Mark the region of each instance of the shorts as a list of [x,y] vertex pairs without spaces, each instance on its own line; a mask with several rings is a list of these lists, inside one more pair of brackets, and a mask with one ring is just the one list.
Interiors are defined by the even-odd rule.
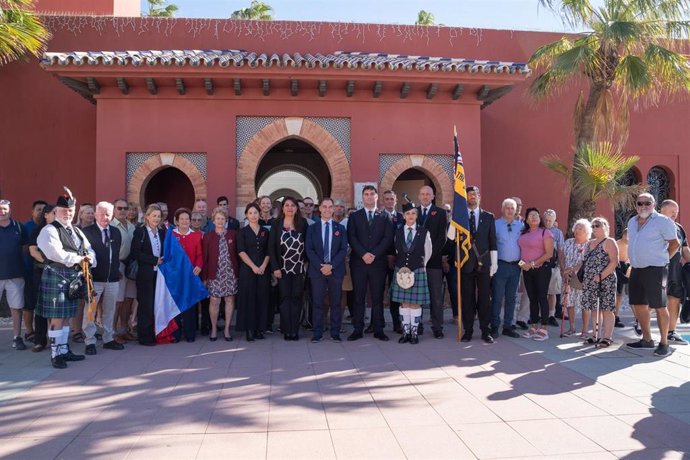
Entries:
[[121,277],[118,283],[118,290],[116,300],[118,302],[122,302],[127,298],[136,299],[136,281],[128,279],[124,274],[125,268],[125,264],[121,262],[119,269]]
[[6,291],[8,304],[10,308],[15,310],[24,308],[24,288],[25,282],[22,277],[9,279],[0,280],[0,297],[1,299],[2,293]]
[[685,293],[683,284],[681,281],[671,280],[669,278],[666,291],[667,296],[671,296],[678,299],[685,299]]
[[642,268],[632,268],[629,283],[629,301],[630,305],[647,305],[651,308],[662,308],[667,306],[666,292],[668,272],[666,267],[649,266]]
[[561,295],[563,288],[563,283],[561,273],[559,268],[553,268],[551,277],[548,289],[548,295]]

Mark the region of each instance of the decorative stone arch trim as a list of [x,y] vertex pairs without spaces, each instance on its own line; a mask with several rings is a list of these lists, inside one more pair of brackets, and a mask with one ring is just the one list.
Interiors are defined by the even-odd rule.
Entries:
[[318,196],[313,199],[319,199],[326,195],[316,176],[306,167],[296,164],[287,163],[283,165],[272,168],[261,177],[259,179],[257,191],[261,188],[261,185],[273,175],[277,173],[287,171],[300,174],[306,178],[312,185],[317,192]]
[[447,202],[453,204],[449,201],[453,196],[453,185],[446,172],[440,164],[424,155],[406,155],[391,165],[381,179],[380,188],[381,192],[392,189],[395,182],[402,173],[409,169],[416,169],[425,173],[431,180],[436,190],[436,205],[441,206]]
[[146,205],[145,200],[145,193],[146,187],[155,174],[161,170],[170,167],[176,168],[184,173],[190,180],[194,189],[195,195],[195,199],[206,199],[207,195],[207,186],[206,181],[201,172],[192,162],[178,154],[172,153],[159,153],[152,156],[141,164],[134,172],[127,186],[127,197],[128,201],[137,203],[142,207]]
[[317,124],[305,118],[297,117],[289,117],[276,120],[259,131],[250,139],[243,150],[239,159],[237,171],[237,206],[242,206],[256,198],[256,175],[260,162],[272,147],[286,139],[295,138],[306,142],[316,149],[323,158],[327,165],[330,173],[332,186],[331,195],[348,201],[352,199],[353,193],[352,175],[350,165],[345,154],[337,140],[326,130]]

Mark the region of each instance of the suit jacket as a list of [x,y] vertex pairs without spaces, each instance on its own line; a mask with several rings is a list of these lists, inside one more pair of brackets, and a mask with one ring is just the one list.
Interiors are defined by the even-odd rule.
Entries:
[[[332,220],[332,226],[330,232],[330,263],[333,267],[332,276],[339,278],[343,278],[345,274],[345,260],[347,253],[348,246],[346,230],[344,226]],[[320,218],[313,224],[308,227],[306,235],[306,250],[309,263],[309,276],[314,277],[321,276],[320,267],[324,260],[323,242],[322,235],[322,221]]]
[[[404,217],[402,213],[396,211],[391,215],[385,210],[381,212],[385,215],[388,214],[389,219],[393,226],[394,234],[396,230],[403,227],[405,223]],[[391,245],[388,255],[395,255],[396,253],[394,242]]]
[[[139,265],[139,272],[143,269],[152,270],[157,264],[159,258],[153,255],[153,248],[146,226],[143,225],[136,228],[135,230],[131,248],[130,257],[138,261]],[[158,228],[158,235],[160,243],[160,254],[163,255],[163,244],[165,236],[165,230],[161,228]]]
[[443,264],[441,264],[444,247],[447,239],[447,217],[445,209],[432,205],[430,206],[426,220],[423,223],[422,218],[421,205],[419,206],[418,224],[425,228],[429,231],[432,244],[432,253],[431,257],[427,263],[426,267],[433,269],[441,269]]
[[[214,230],[203,235],[202,242],[202,248],[203,266],[200,275],[203,281],[211,280],[216,278],[219,265],[219,259],[220,253],[219,248],[220,236]],[[230,256],[230,260],[235,276],[239,276],[239,268],[237,252],[237,234],[235,230],[228,229],[225,233],[225,237],[228,247],[228,251]]]
[[497,250],[495,219],[492,213],[480,209],[479,218],[479,224],[471,240],[477,251],[473,249],[470,249],[469,257],[463,266],[461,272],[466,273],[474,271],[478,268],[478,261],[476,251],[481,257],[481,261],[483,265],[483,270],[488,273],[491,261],[490,256],[490,251]]
[[375,256],[374,265],[378,265],[387,266],[387,256],[393,243],[394,233],[392,224],[388,218],[378,210],[374,212],[373,221],[369,226],[366,209],[363,208],[353,213],[349,218],[347,226],[348,242],[352,250],[352,254],[350,260],[351,265],[360,266],[366,265],[361,258],[365,253],[370,253]]
[[103,242],[102,230],[95,223],[82,229],[83,233],[89,241],[96,255],[97,265],[92,270],[93,280],[97,282],[116,282],[120,280],[119,267],[120,262],[119,256],[122,239],[119,229],[111,226],[107,227],[110,238],[110,247],[106,246]]

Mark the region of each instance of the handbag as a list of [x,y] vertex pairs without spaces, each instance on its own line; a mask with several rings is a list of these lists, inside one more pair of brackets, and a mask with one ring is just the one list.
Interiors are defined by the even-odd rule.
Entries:
[[606,239],[604,239],[593,249],[592,250],[587,252],[584,257],[581,265],[576,275],[580,283],[584,283],[585,270],[584,268],[587,260],[591,253],[595,250],[600,246],[601,246]]
[[70,300],[77,300],[86,299],[86,284],[83,276],[80,272],[78,275],[71,280],[68,287],[67,298]]
[[411,288],[414,284],[414,272],[407,267],[401,267],[396,274],[396,280],[399,287],[403,289],[407,289]]
[[[132,280],[136,280],[138,272],[139,267],[138,260],[134,259],[130,254],[126,263],[125,270],[125,278]],[[140,243],[142,245],[146,236],[146,229],[143,234]]]

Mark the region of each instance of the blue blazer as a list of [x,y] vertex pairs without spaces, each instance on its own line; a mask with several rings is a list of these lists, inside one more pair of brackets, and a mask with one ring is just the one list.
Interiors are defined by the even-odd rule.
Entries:
[[[322,235],[322,221],[320,218],[313,224],[308,226],[306,236],[306,251],[309,262],[309,277],[321,276],[320,267],[324,260],[323,242]],[[331,237],[331,241],[330,262],[333,267],[332,276],[339,278],[343,278],[345,274],[345,263],[348,247],[347,232],[344,226],[332,220]]]

